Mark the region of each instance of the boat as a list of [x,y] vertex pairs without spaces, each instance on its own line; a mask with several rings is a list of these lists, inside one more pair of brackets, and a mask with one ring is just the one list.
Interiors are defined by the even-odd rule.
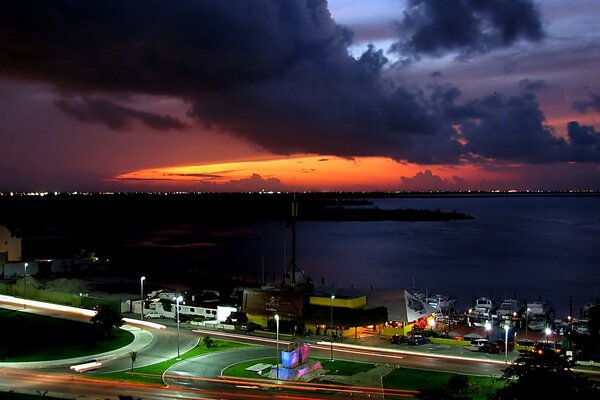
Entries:
[[437,310],[442,313],[446,313],[452,309],[453,309],[456,302],[456,299],[449,296],[438,294],[434,295],[434,296],[426,298],[425,302]]
[[521,311],[522,307],[521,303],[517,300],[513,299],[505,299],[500,305],[497,310],[496,313],[498,319],[504,319],[502,320],[510,319],[514,317]]
[[492,313],[494,309],[494,304],[492,300],[486,297],[482,297],[476,300],[474,308],[469,309],[467,314],[468,320],[469,325],[473,324],[473,325],[482,327],[485,326],[485,322],[490,320],[492,317]]
[[473,312],[477,317],[481,317],[490,318],[493,310],[494,310],[494,302],[490,298],[482,297],[478,299],[477,298]]
[[535,331],[540,331],[546,328],[551,309],[547,302],[543,301],[536,301],[527,303],[525,316],[528,321],[528,329]]

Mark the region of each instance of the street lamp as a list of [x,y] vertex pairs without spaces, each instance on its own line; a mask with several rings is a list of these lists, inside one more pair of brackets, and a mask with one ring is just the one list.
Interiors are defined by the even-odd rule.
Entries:
[[27,293],[27,272],[28,262],[24,263],[24,305],[23,303],[24,309],[26,309]]
[[504,326],[505,334],[505,362],[507,365],[508,361],[508,341],[509,331],[510,327],[509,324],[505,324]]
[[278,381],[279,357],[280,357],[279,350],[279,319],[280,319],[278,314],[274,314],[274,318],[276,322],[276,378]]
[[525,335],[525,339],[528,340],[528,317],[529,313],[531,310],[531,308],[527,308],[526,311],[526,326]]
[[489,335],[492,328],[492,326],[489,321],[486,320],[485,324],[485,328],[487,335],[487,339],[489,339]]
[[144,276],[143,275],[140,279],[140,292],[141,306],[140,315],[142,322],[144,318],[143,313],[144,300],[143,289],[144,280],[147,278]]
[[183,296],[179,296],[173,299],[176,301],[176,309],[177,329],[177,360],[181,359],[180,358],[180,326],[179,309],[179,305],[183,300]]
[[551,330],[548,326],[545,328],[546,340],[546,344],[548,344],[548,337],[551,333],[552,332]]
[[330,311],[331,309],[330,318],[330,327],[331,331],[330,342],[330,361],[334,361],[333,354],[333,300],[335,299],[335,295],[332,294],[330,298],[330,306],[331,304]]

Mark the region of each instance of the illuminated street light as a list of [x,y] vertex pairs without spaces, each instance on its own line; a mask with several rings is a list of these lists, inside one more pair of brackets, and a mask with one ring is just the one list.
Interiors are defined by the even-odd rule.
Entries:
[[526,311],[526,326],[525,335],[525,339],[528,340],[528,317],[529,313],[531,310],[531,308],[527,308]]
[[510,326],[507,324],[504,325],[505,335],[505,362],[507,365],[508,361],[508,339]]
[[548,344],[548,337],[551,333],[552,332],[551,330],[548,326],[545,328],[546,340],[546,344]]
[[280,357],[279,350],[279,319],[280,319],[278,314],[274,314],[274,318],[276,322],[276,378],[278,381],[279,357]]
[[140,279],[140,293],[141,305],[140,318],[143,322],[144,317],[143,315],[144,297],[143,292],[143,288],[144,280],[147,278],[144,276],[143,275]]
[[24,263],[24,299],[23,308],[26,309],[27,293],[27,272],[28,262]]
[[331,331],[330,342],[330,361],[334,361],[333,352],[333,300],[335,299],[335,295],[332,294],[330,298],[330,302],[331,308],[330,306],[331,311],[330,316],[330,327]]
[[180,358],[180,326],[179,309],[179,305],[183,300],[183,296],[179,296],[173,299],[176,301],[176,309],[177,329],[177,360],[181,359]]

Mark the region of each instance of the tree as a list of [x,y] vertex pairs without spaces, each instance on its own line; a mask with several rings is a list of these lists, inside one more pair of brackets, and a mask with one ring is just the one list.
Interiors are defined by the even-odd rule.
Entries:
[[133,371],[134,363],[136,361],[137,357],[137,353],[136,351],[132,351],[128,353],[130,354],[129,355],[131,360],[131,371]]
[[211,339],[208,335],[204,337],[201,341],[205,348],[210,348],[214,346],[214,342],[212,338]]
[[533,400],[549,398],[582,399],[600,398],[600,391],[591,381],[584,377],[575,373],[571,370],[572,364],[566,357],[551,350],[547,349],[537,352],[523,352],[510,366],[503,370],[503,378],[506,382],[505,388],[498,390],[491,398],[497,400]]
[[120,327],[123,323],[122,322],[122,317],[119,312],[118,312],[112,308],[105,305],[99,305],[95,307],[96,313],[90,320],[93,323],[102,327],[105,336],[110,336],[112,329]]

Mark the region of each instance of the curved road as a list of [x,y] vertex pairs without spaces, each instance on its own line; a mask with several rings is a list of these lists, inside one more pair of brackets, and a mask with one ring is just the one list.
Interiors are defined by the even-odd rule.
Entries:
[[[43,394],[47,389],[48,395],[95,398],[115,398],[124,394],[145,399],[184,398],[264,398],[298,396],[309,398],[347,398],[351,395],[381,396],[380,387],[356,387],[351,389],[333,384],[302,384],[279,381],[250,380],[239,378],[222,378],[221,373],[224,368],[241,361],[274,357],[276,343],[274,339],[221,331],[196,330],[192,332],[182,326],[179,336],[180,352],[182,354],[195,346],[200,337],[207,334],[212,337],[254,344],[260,346],[209,354],[182,361],[169,368],[163,377],[168,386],[143,385],[126,382],[110,382],[84,378],[71,372],[68,367],[76,361],[81,362],[94,356],[48,363],[20,364],[20,368],[0,363],[0,389]],[[500,360],[479,360],[463,356],[434,355],[424,352],[373,347],[356,346],[334,343],[334,358],[433,370],[456,372],[487,376],[499,374],[504,365]],[[138,351],[135,367],[152,364],[176,357],[177,353],[177,330],[172,326],[167,329],[142,330],[135,327],[136,341],[125,348],[97,356],[104,365],[102,369],[87,372],[86,375],[125,370],[132,366],[128,351]],[[328,359],[331,353],[331,344],[327,342],[313,342],[311,346],[313,355]],[[42,311],[55,316],[84,319],[90,317],[67,315],[56,312]],[[280,339],[280,349],[290,342]],[[437,351],[440,347],[433,346],[429,351]],[[386,399],[391,397],[386,389]],[[408,396],[397,392],[397,396]],[[33,373],[31,367],[37,367]]]

